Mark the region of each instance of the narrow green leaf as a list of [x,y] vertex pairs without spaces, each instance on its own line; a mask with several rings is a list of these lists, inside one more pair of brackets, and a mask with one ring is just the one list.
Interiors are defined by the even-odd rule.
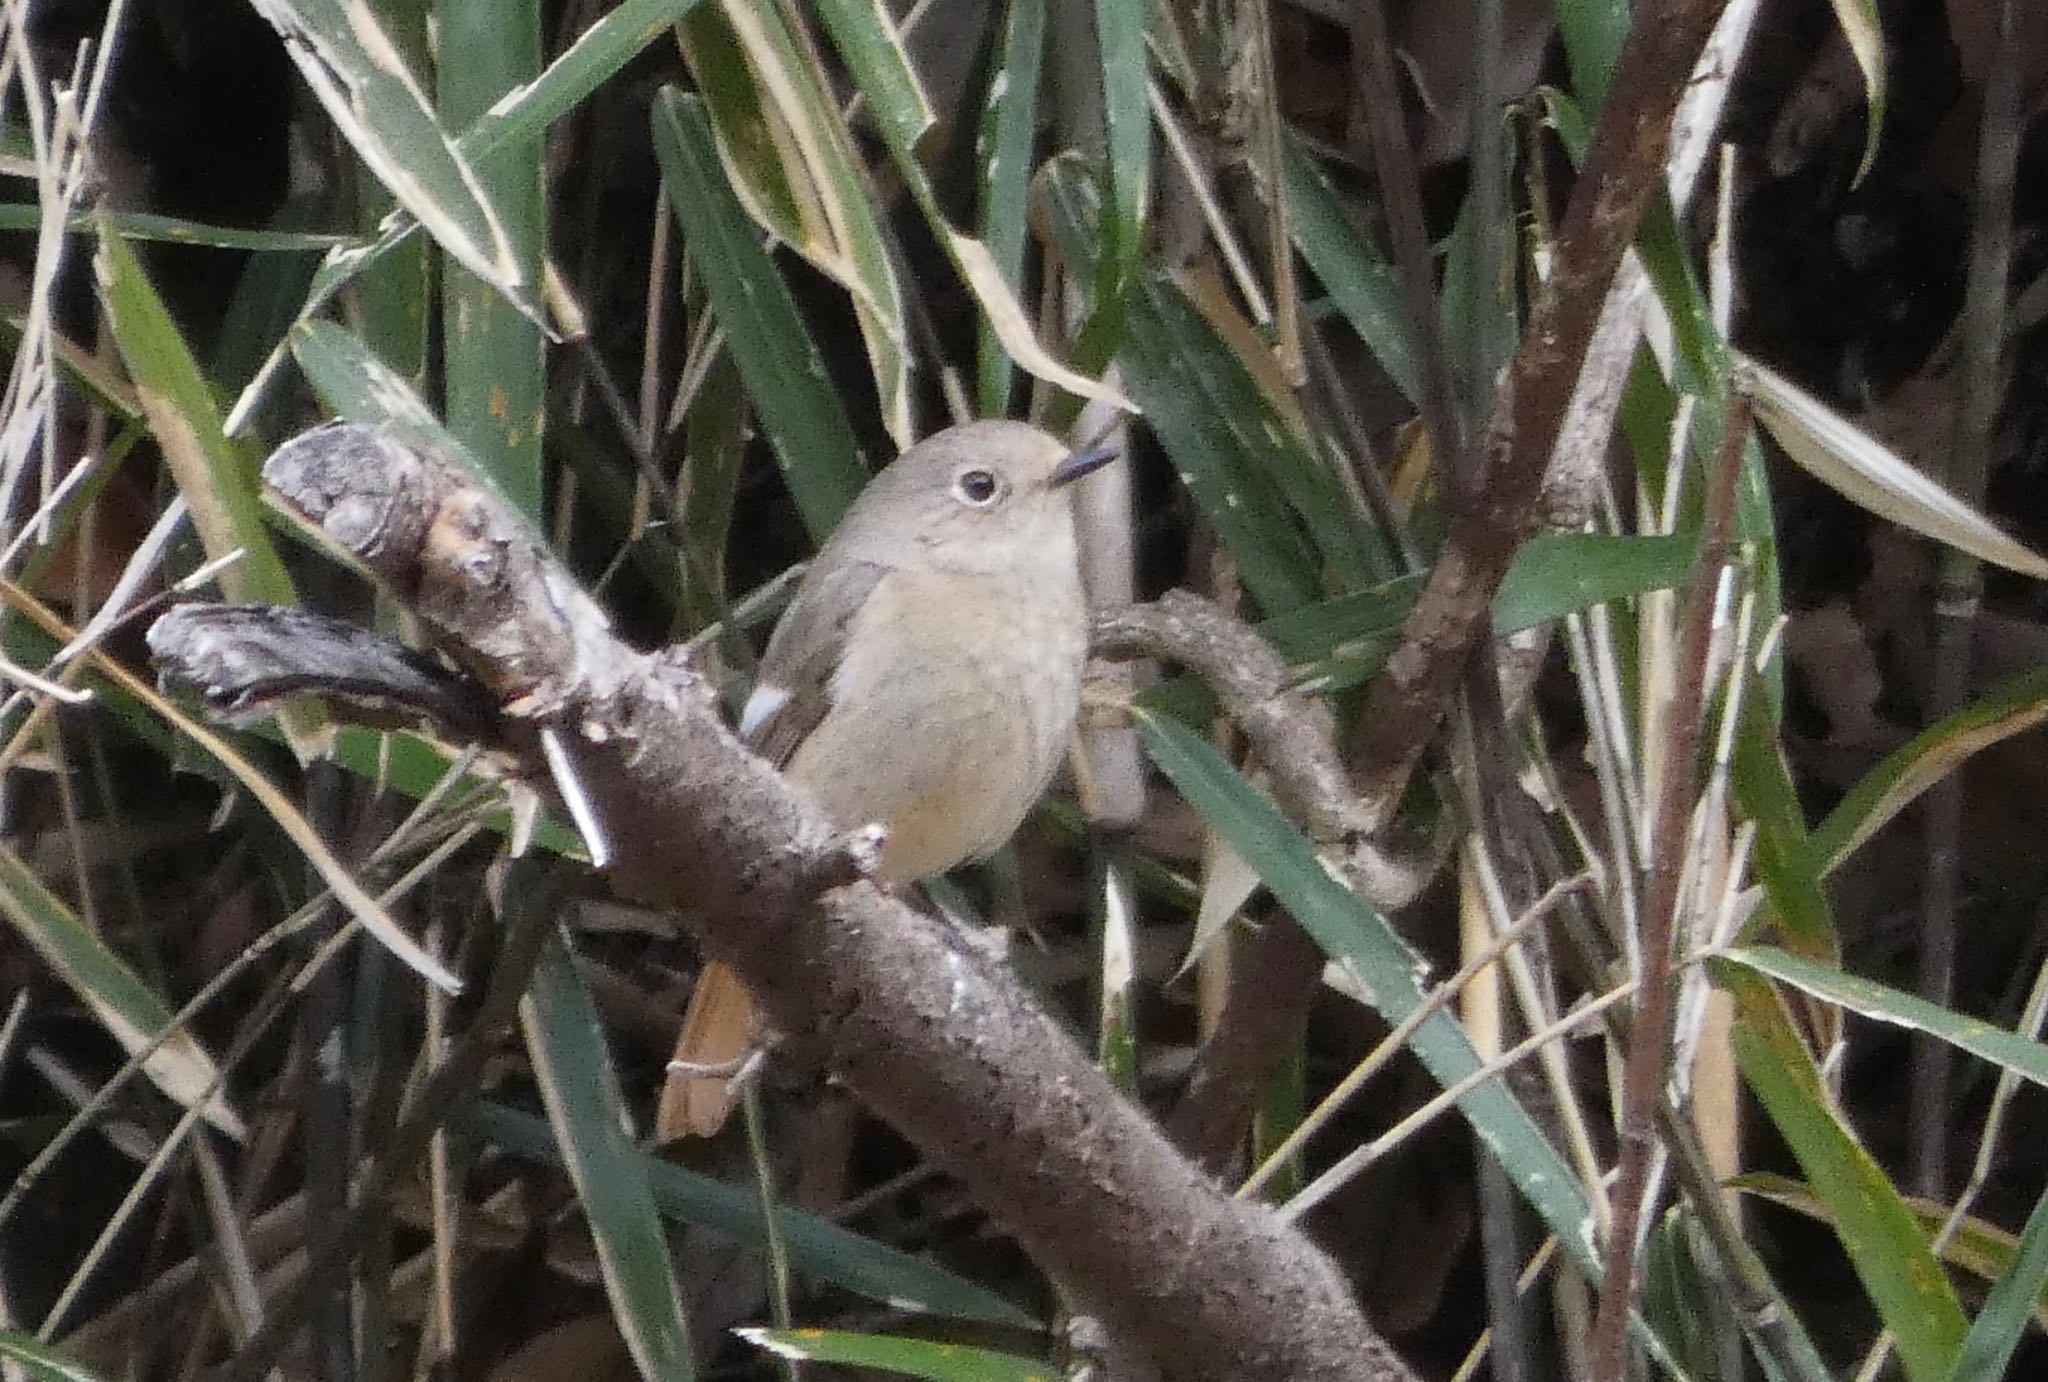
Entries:
[[[442,366],[447,426],[496,477],[498,489],[537,525],[541,518],[544,481],[542,448],[545,378],[544,343],[540,329],[484,280],[459,267],[451,267],[444,277]],[[469,125],[521,82],[533,80],[542,65],[540,0],[439,0],[437,11],[441,51],[461,54],[461,61],[441,63],[436,70],[442,122],[451,129]],[[537,281],[543,265],[546,218],[541,139],[536,135],[474,161],[479,187],[501,217],[507,251],[522,281]]]
[[1061,1374],[1047,1362],[960,1345],[908,1338],[816,1329],[790,1329],[742,1328],[734,1331],[750,1342],[782,1358],[878,1369],[935,1382],[1052,1382]]
[[1743,372],[1760,420],[1792,460],[1817,479],[1871,513],[1943,543],[1980,560],[2035,579],[2048,579],[2048,560],[2006,535],[1991,520],[1832,408],[1761,364],[1746,360]]
[[[1327,871],[1308,840],[1208,742],[1174,722],[1139,709],[1136,724],[1148,754],[1177,789],[1259,874],[1273,895],[1331,958],[1348,969],[1389,1023],[1399,1022],[1422,1004],[1421,961],[1374,910]],[[1502,1081],[1487,1081],[1459,1100],[1460,1111],[1572,1260],[1595,1278],[1600,1268],[1589,1209],[1576,1176]],[[1409,1044],[1438,1083],[1448,1087],[1483,1065],[1459,1022],[1441,1010],[1423,1022]]]
[[213,394],[171,317],[128,245],[117,236],[103,233],[95,266],[108,322],[146,416],[185,499],[208,557],[217,560],[240,549],[243,558],[220,573],[220,585],[232,600],[288,605],[297,604],[294,588],[264,529],[256,457],[226,439]]
[[1829,1208],[1840,1241],[1885,1325],[1892,1330],[1911,1382],[1945,1382],[1959,1355],[1967,1324],[1951,1283],[1929,1248],[1928,1239],[1883,1171],[1839,1118],[1777,992],[1749,969],[1732,964],[1716,966],[1717,977],[1738,1002],[1732,1042],[1744,1077],[1791,1148],[1815,1193]]
[[2038,1085],[2048,1088],[2048,1047],[2012,1031],[1959,1013],[1916,996],[1773,947],[1740,947],[1725,952],[1725,960],[1779,980],[1870,1019],[1928,1034]]
[[[128,245],[116,235],[102,234],[95,266],[103,308],[151,430],[191,514],[193,524],[210,561],[241,554],[218,574],[219,587],[233,600],[291,606],[298,603],[293,585],[264,525],[256,457],[226,438],[212,391],[169,313]],[[302,763],[317,754],[328,722],[318,705],[303,703],[285,708],[277,720]]]
[[[2019,1237],[1975,1216],[1965,1216],[1941,1251],[1944,1262],[1990,1285],[2009,1273],[2018,1259]],[[1832,1226],[1833,1218],[1827,1206],[1800,1180],[1770,1172],[1748,1172],[1727,1182],[1728,1188],[1765,1199]],[[1950,1218],[1950,1205],[1926,1198],[1910,1197],[1904,1201],[1923,1232],[1932,1240]],[[2048,1284],[2035,1302],[2033,1312],[2036,1323],[2048,1329]]]
[[2048,1194],[2041,1196],[2023,1229],[2011,1268],[1999,1277],[1967,1336],[1950,1382],[2000,1382],[2008,1376],[2008,1365],[2037,1308],[2044,1288],[2048,1288]]
[[472,159],[483,160],[508,147],[536,139],[560,119],[576,110],[585,100],[698,5],[703,0],[622,0],[593,21],[534,81],[510,91],[466,129],[456,141],[459,149]]
[[1149,199],[1152,155],[1151,119],[1148,96],[1149,58],[1144,37],[1149,6],[1142,0],[1093,0],[1101,71],[1101,88],[1104,129],[1104,171],[1110,215],[1104,225],[1105,271],[1111,284],[1129,284],[1142,255],[1145,218]]
[[545,945],[519,1010],[526,1043],[551,1126],[588,1220],[615,1321],[642,1376],[687,1382],[694,1375],[689,1332],[665,1237],[649,1184],[645,1161],[626,1132],[626,1112],[595,1007],[563,939],[558,934]]
[[536,315],[526,278],[468,158],[458,149],[433,112],[420,85],[398,57],[399,51],[361,0],[251,0],[257,10],[277,29],[308,87],[369,170],[455,260]]
[[[577,106],[701,0],[623,0],[590,26],[531,85],[509,94],[456,141],[457,149],[468,159],[481,159],[515,143],[536,137]],[[361,273],[410,239],[420,224],[407,214],[393,213],[370,240],[333,248],[315,275],[296,319],[300,324],[316,318],[339,291]],[[289,350],[282,341],[242,390],[229,414],[229,432],[240,433],[266,396]]]
[[983,242],[958,233],[944,212],[917,154],[915,139],[904,137],[917,122],[913,104],[898,89],[909,62],[881,10],[869,3],[837,0],[830,8],[840,29],[849,31],[839,44],[857,85],[873,105],[895,107],[899,114],[881,121],[885,144],[942,249],[982,309],[981,325],[998,340],[1009,357],[1032,374],[1079,397],[1097,399],[1125,408],[1130,405],[1112,389],[1064,366],[1042,346],[1016,294],[1013,279]]
[[1354,332],[1404,396],[1412,402],[1419,396],[1419,373],[1397,272],[1368,245],[1362,231],[1353,223],[1313,158],[1291,140],[1286,151],[1287,193],[1293,242]]
[[63,981],[90,1007],[102,1026],[131,1056],[144,1052],[142,1070],[165,1094],[184,1107],[202,1106],[207,1121],[238,1141],[247,1135],[243,1124],[218,1088],[219,1069],[200,1042],[183,1028],[173,1028],[171,1007],[32,873],[13,850],[0,843],[0,908],[19,936],[40,956],[50,972]]
[[[906,316],[892,259],[849,134],[823,73],[810,52],[808,36],[792,29],[796,16],[769,0],[724,0],[692,12],[680,28],[684,55],[697,82],[708,128],[714,132],[729,191],[759,223],[849,292],[869,359],[884,425],[900,447],[912,444]],[[854,22],[862,12],[850,5],[841,15]]]
[[1619,536],[1583,533],[1563,533],[1538,536],[1522,546],[1495,599],[1492,620],[1495,633],[1502,636],[1541,625],[1592,606],[1682,584],[1697,559],[1697,543],[1687,536]]
[[8,1330],[0,1332],[0,1357],[23,1365],[35,1382],[102,1382],[99,1375],[72,1361],[56,1350],[23,1333]]
[[[976,159],[980,185],[978,229],[995,271],[1014,295],[1022,291],[1028,224],[1029,183],[1033,172],[1046,27],[1046,0],[1007,0],[1001,38],[977,137]],[[1008,415],[1013,383],[1011,361],[986,317],[978,324],[978,403],[983,417],[1000,417]]]
[[[89,210],[74,213],[67,225],[78,234],[110,233],[125,240],[194,245],[261,253],[325,251],[351,241],[347,234],[279,229],[249,229],[215,225],[167,215],[115,210]],[[0,203],[0,232],[33,231],[40,225],[41,209],[32,204]]]
[[[871,1300],[928,1314],[1029,1329],[1041,1324],[1008,1301],[934,1263],[873,1240],[806,1213],[778,1207],[775,1222],[794,1267]],[[759,1193],[730,1186],[665,1160],[637,1151],[659,1212],[672,1221],[711,1229],[752,1245],[765,1245],[766,1234]],[[561,1152],[546,1122],[488,1102],[477,1105],[473,1124],[495,1144],[520,1157],[561,1165]]]
[[666,87],[657,97],[652,115],[654,142],[673,207],[761,423],[812,538],[821,541],[865,482],[865,468],[850,428],[786,286],[726,178],[701,100]]
[[914,68],[902,46],[892,19],[878,0],[815,0],[815,11],[867,99],[871,113],[891,145],[914,149],[937,120]]
[[1824,877],[1920,795],[1979,752],[2041,723],[2048,715],[2048,670],[2036,670],[2014,676],[1975,702],[1924,731],[1869,771],[1829,813],[1809,837],[1810,863]]

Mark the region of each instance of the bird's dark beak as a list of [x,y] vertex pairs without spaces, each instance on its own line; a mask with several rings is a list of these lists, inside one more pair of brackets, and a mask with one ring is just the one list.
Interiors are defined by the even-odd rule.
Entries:
[[1058,489],[1101,468],[1117,458],[1120,453],[1115,447],[1103,447],[1084,452],[1071,454],[1056,466],[1049,483],[1049,488]]

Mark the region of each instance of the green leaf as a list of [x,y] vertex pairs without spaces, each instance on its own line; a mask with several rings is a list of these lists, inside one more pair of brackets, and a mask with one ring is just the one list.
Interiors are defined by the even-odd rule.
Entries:
[[[1347,968],[1389,1023],[1398,1023],[1424,1003],[1420,960],[1379,914],[1329,873],[1306,838],[1208,742],[1172,721],[1138,709],[1135,722],[1147,752],[1175,787],[1257,872],[1275,898],[1331,958]],[[1460,1111],[1569,1256],[1588,1275],[1597,1278],[1600,1265],[1589,1210],[1576,1176],[1503,1082],[1482,1082],[1458,1102]],[[1409,1043],[1438,1084],[1449,1087],[1482,1065],[1460,1023],[1441,1010],[1423,1022]]]
[[[994,270],[1014,295],[1022,289],[1028,230],[1028,191],[1033,170],[1047,17],[1045,0],[1007,0],[1002,34],[977,138],[976,161],[980,185],[978,229]],[[983,417],[1007,416],[1012,390],[1012,364],[997,333],[985,317],[978,325],[978,403]]]
[[1093,0],[1100,69],[1103,122],[1104,174],[1110,214],[1104,225],[1104,282],[1113,285],[1129,284],[1141,259],[1152,163],[1151,117],[1148,98],[1149,58],[1145,40],[1148,6],[1144,0]]
[[[296,591],[264,525],[256,457],[228,440],[210,387],[170,315],[128,245],[117,236],[102,233],[95,265],[103,307],[150,429],[186,503],[207,556],[215,562],[239,552],[240,558],[220,571],[217,581],[230,600],[296,606]],[[317,754],[327,720],[318,706],[306,703],[285,708],[278,721],[301,763]]]
[[735,1331],[743,1338],[781,1358],[878,1369],[937,1382],[1053,1382],[1060,1375],[1057,1369],[1042,1361],[959,1345],[907,1338],[816,1329],[779,1330],[744,1327]]
[[[490,282],[452,266],[443,278],[442,369],[447,426],[496,477],[498,490],[537,525],[542,513],[544,474],[541,448],[545,382],[544,341],[539,327],[499,294]],[[461,61],[441,63],[436,70],[442,118],[449,128],[460,128],[478,118],[521,82],[534,79],[542,65],[540,0],[439,0],[436,10],[441,51],[461,54]],[[541,138],[536,135],[474,161],[479,187],[501,217],[509,254],[524,282],[537,280],[543,268],[546,215]]]
[[1590,109],[1597,109],[1605,99],[1628,34],[1630,13],[1629,0],[1559,0],[1555,10],[1576,99]]
[[697,6],[703,0],[622,0],[595,20],[533,82],[513,90],[469,126],[456,141],[462,153],[481,161],[508,147],[539,138],[558,120],[574,112],[584,101]]
[[[941,1316],[1023,1328],[1040,1328],[1040,1324],[1007,1300],[927,1260],[864,1237],[818,1217],[778,1207],[775,1222],[793,1264],[805,1272],[874,1301]],[[752,1190],[740,1190],[641,1151],[637,1152],[659,1211],[668,1219],[713,1230],[753,1245],[766,1244],[760,1196]],[[476,1108],[473,1124],[494,1143],[517,1156],[560,1164],[561,1153],[545,1122],[495,1104],[483,1103]]]
[[70,1360],[62,1354],[28,1335],[16,1331],[0,1330],[0,1357],[23,1365],[35,1382],[103,1382],[99,1375]]
[[165,306],[127,244],[116,235],[103,232],[95,267],[108,322],[151,428],[187,504],[208,557],[217,560],[239,549],[245,555],[220,574],[220,585],[232,600],[296,606],[293,586],[264,529],[256,457],[226,439],[213,394]]
[[1761,364],[1746,360],[1742,370],[1760,422],[1770,431],[1788,457],[1808,473],[1867,511],[1986,562],[2034,579],[2048,579],[2048,561],[2005,534],[1988,517],[1942,487],[1919,468],[1818,399]]
[[1930,1035],[2043,1087],[2048,1087],[2048,1047],[2010,1030],[1960,1014],[1919,997],[1771,947],[1742,947],[1726,951],[1724,960],[1774,978],[1865,1017]]
[[1338,200],[1337,195],[1311,156],[1290,140],[1286,152],[1287,195],[1293,241],[1349,325],[1406,399],[1414,402],[1419,396],[1419,373],[1397,272],[1372,249]]
[[2048,670],[2036,670],[2014,676],[1967,707],[1922,732],[1867,773],[1814,830],[1809,841],[1810,863],[1817,873],[1825,876],[1925,791],[1956,770],[1977,753],[2048,720]]
[[824,365],[773,262],[727,180],[701,100],[664,87],[652,112],[654,142],[672,204],[744,382],[811,537],[822,541],[865,482],[865,469],[851,430],[826,377]]
[[1492,619],[1494,632],[1502,636],[1542,625],[1588,607],[1682,585],[1697,559],[1697,543],[1687,536],[1617,536],[1582,532],[1539,535],[1522,546],[1496,597]]
[[90,1007],[100,1024],[130,1056],[142,1056],[142,1070],[164,1093],[185,1108],[201,1105],[207,1121],[238,1141],[246,1138],[246,1129],[219,1089],[220,1071],[206,1050],[185,1028],[173,1025],[173,1009],[41,882],[11,848],[0,843],[0,909],[20,937],[40,956],[49,971],[64,982]]
[[[462,157],[483,160],[501,149],[535,137],[571,111],[701,0],[623,0],[588,28],[533,83],[507,96],[455,142]],[[314,277],[297,315],[299,324],[314,319],[344,286],[407,240],[420,224],[409,216],[394,213],[371,241],[333,248]],[[287,355],[288,346],[281,342],[242,390],[229,414],[228,431],[239,434],[263,401]]]
[[[1944,1261],[1990,1285],[2011,1271],[2018,1258],[2019,1238],[1975,1216],[1965,1216],[1941,1251]],[[1768,1172],[1750,1172],[1727,1181],[1728,1188],[1766,1199],[1833,1227],[1831,1212],[1801,1180]],[[1950,1217],[1950,1205],[1922,1197],[1908,1197],[1905,1204],[1931,1242]],[[2034,1321],[2048,1329],[2048,1289],[2034,1301]]]
[[858,87],[874,106],[897,112],[880,121],[886,146],[938,242],[982,309],[981,323],[1011,359],[1032,374],[1079,397],[1098,399],[1126,409],[1129,405],[1117,392],[1064,366],[1042,347],[1015,292],[1015,280],[983,242],[958,233],[945,214],[917,155],[915,136],[923,95],[913,100],[901,92],[902,75],[910,67],[894,31],[878,7],[846,0],[832,0],[822,10],[834,23],[834,33]]
[[257,10],[277,29],[307,85],[369,170],[456,261],[537,316],[526,277],[468,157],[460,151],[433,112],[421,87],[399,58],[399,50],[365,6],[345,0],[251,0]]
[[774,0],[725,0],[692,12],[680,28],[684,55],[697,82],[708,129],[714,132],[727,190],[759,224],[848,291],[867,351],[884,425],[900,447],[914,442],[908,391],[909,357],[901,291],[874,204],[825,76],[807,55],[809,37],[793,30]]
[[626,1132],[626,1112],[594,1004],[560,935],[544,946],[519,1012],[528,1050],[553,1132],[588,1220],[614,1318],[642,1376],[687,1382],[693,1375],[690,1338],[665,1236],[649,1184],[645,1161]]
[[814,0],[816,12],[868,102],[869,110],[891,148],[914,149],[937,119],[886,9],[876,0]]
[[[261,253],[325,251],[349,242],[351,237],[343,234],[275,229],[248,229],[214,225],[168,215],[114,210],[91,210],[74,213],[67,225],[74,233],[110,233],[125,240],[194,245]],[[0,231],[33,231],[40,225],[41,209],[31,204],[0,203]]]
[[2011,1268],[1998,1279],[1967,1336],[1950,1382],[1999,1382],[2008,1376],[2007,1367],[2029,1323],[2036,1319],[2035,1310],[2048,1283],[2048,1194],[2041,1196],[2023,1229]]
[[1738,1003],[1732,1043],[1744,1077],[1791,1148],[1814,1192],[1828,1207],[1842,1245],[1885,1325],[1892,1330],[1911,1382],[1944,1382],[1957,1359],[1967,1325],[1950,1281],[1929,1248],[1928,1239],[1883,1171],[1840,1119],[1780,997],[1771,986],[1741,964],[1716,965],[1717,977]]

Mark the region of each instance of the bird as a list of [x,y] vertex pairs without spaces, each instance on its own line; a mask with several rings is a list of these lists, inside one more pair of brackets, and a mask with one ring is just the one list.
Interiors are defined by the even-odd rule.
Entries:
[[[1057,437],[1024,422],[984,419],[947,428],[906,449],[864,487],[818,553],[769,639],[738,731],[836,826],[849,832],[878,824],[883,832],[873,877],[898,888],[994,852],[1012,835],[1055,773],[1074,730],[1087,651],[1087,622],[1069,485],[1115,459],[1114,449],[1072,450]],[[658,1139],[713,1135],[725,1124],[734,1098],[733,1073],[757,1043],[753,1002],[734,970],[713,961],[694,987],[658,1112]]]

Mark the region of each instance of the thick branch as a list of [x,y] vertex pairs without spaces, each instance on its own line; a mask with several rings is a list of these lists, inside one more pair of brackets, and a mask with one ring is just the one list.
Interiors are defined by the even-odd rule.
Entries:
[[855,875],[856,857],[789,785],[726,730],[709,689],[678,654],[642,655],[616,641],[600,613],[502,504],[452,464],[363,429],[329,426],[286,445],[266,465],[266,478],[295,506],[360,558],[430,627],[437,645],[493,691],[503,708],[504,733],[532,776],[547,776],[544,733],[564,749],[622,894],[677,911],[711,953],[736,967],[775,1026],[815,1046],[827,1066],[872,1108],[968,1185],[984,1207],[1119,1338],[1136,1342],[1169,1378],[1409,1379],[1409,1371],[1363,1320],[1335,1268],[1261,1206],[1230,1200],[1115,1091],[1005,973],[978,950]]

